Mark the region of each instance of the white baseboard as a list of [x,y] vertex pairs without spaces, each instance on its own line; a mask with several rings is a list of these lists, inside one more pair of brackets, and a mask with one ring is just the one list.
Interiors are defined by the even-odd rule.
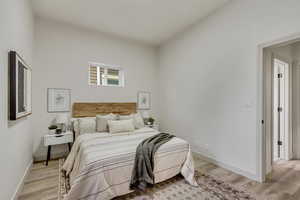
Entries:
[[209,157],[198,151],[193,151],[193,153],[199,156],[204,160],[208,162],[212,163],[218,166],[226,169],[238,174],[246,177],[252,180],[259,181],[259,179],[257,175],[241,169],[227,164],[210,157]]
[[30,169],[33,163],[33,160],[31,160],[27,166],[27,167],[25,171],[23,176],[18,184],[17,188],[14,194],[11,199],[12,200],[17,200],[19,195],[23,188],[24,184],[24,182],[26,178],[29,174]]

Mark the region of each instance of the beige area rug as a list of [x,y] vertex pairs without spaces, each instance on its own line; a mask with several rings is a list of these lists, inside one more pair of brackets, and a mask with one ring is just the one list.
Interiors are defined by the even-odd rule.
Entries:
[[[173,178],[158,184],[144,192],[135,192],[119,197],[113,199],[115,200],[255,200],[255,198],[248,193],[243,189],[239,188],[235,188],[231,185],[220,180],[218,180],[209,175],[200,174],[197,170],[195,177],[200,187],[194,187],[188,184],[181,175],[179,175]],[[67,193],[68,189],[67,184],[66,184],[68,180],[64,177],[64,175],[61,171],[64,159],[59,160],[59,200],[63,200],[63,196]]]

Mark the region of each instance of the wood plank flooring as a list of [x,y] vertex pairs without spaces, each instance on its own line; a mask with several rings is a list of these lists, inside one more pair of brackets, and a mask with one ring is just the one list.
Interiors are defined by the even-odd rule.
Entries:
[[58,174],[59,167],[58,160],[54,160],[49,162],[48,166],[45,166],[45,164],[41,162],[33,164],[32,168],[30,170],[29,174],[26,179],[24,185],[23,189],[19,197],[19,200],[57,200],[58,198],[58,194],[59,172]]
[[[300,200],[300,161],[287,161],[289,162],[282,161],[278,162],[274,167],[271,179],[266,182],[261,184],[227,170],[217,166],[202,159],[201,157],[194,155],[195,165],[196,169],[203,173],[206,173],[233,184],[234,186],[244,188],[257,196],[259,200]],[[50,161],[47,167],[42,163],[35,163],[31,169],[29,175],[25,181],[24,187],[20,195],[19,200],[56,200],[58,197],[58,159],[53,161]]]

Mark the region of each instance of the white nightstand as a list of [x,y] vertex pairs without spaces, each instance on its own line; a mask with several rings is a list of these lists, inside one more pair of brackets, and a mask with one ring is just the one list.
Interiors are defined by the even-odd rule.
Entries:
[[147,125],[147,124],[144,126],[151,128],[155,129],[155,130],[159,131],[159,124],[155,123],[152,125]]
[[54,134],[50,135],[48,134],[44,136],[44,145],[48,147],[47,158],[46,165],[48,165],[48,161],[50,160],[51,152],[51,146],[54,145],[64,144],[68,144],[69,150],[70,152],[71,148],[71,143],[73,143],[73,133],[71,131],[67,131],[67,132],[60,134]]

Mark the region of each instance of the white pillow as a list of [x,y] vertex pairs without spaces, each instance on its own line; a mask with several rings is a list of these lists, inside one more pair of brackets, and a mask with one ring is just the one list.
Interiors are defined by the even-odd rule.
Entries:
[[141,113],[135,113],[137,114],[123,115],[124,116],[120,115],[120,120],[124,120],[131,119],[133,120],[134,127],[137,129],[143,128],[144,126],[144,121],[140,114]]
[[113,134],[114,133],[127,132],[131,132],[135,130],[133,123],[133,120],[131,119],[127,119],[129,120],[109,120],[108,123],[109,128],[109,132]]
[[78,120],[78,124],[79,134],[91,133],[95,133],[96,131],[96,122],[95,118],[81,118]]
[[73,118],[72,120],[71,118],[71,123],[72,129],[75,133],[76,135],[76,133],[79,134],[79,119],[75,118]]
[[107,132],[108,130],[108,120],[114,120],[116,119],[116,115],[115,115],[111,113],[112,114],[104,115],[97,115],[96,118],[96,128],[97,132]]
[[96,118],[94,117],[84,117],[82,118],[71,118],[71,130],[75,132],[75,138],[76,138],[78,137],[80,133],[79,124],[79,120],[82,119],[92,119],[96,120]]
[[136,129],[139,129],[144,127],[144,121],[140,114],[141,113],[135,113],[137,114],[132,114],[133,120],[134,125]]
[[128,115],[119,115],[119,120],[125,120],[132,119],[133,118],[132,114]]

